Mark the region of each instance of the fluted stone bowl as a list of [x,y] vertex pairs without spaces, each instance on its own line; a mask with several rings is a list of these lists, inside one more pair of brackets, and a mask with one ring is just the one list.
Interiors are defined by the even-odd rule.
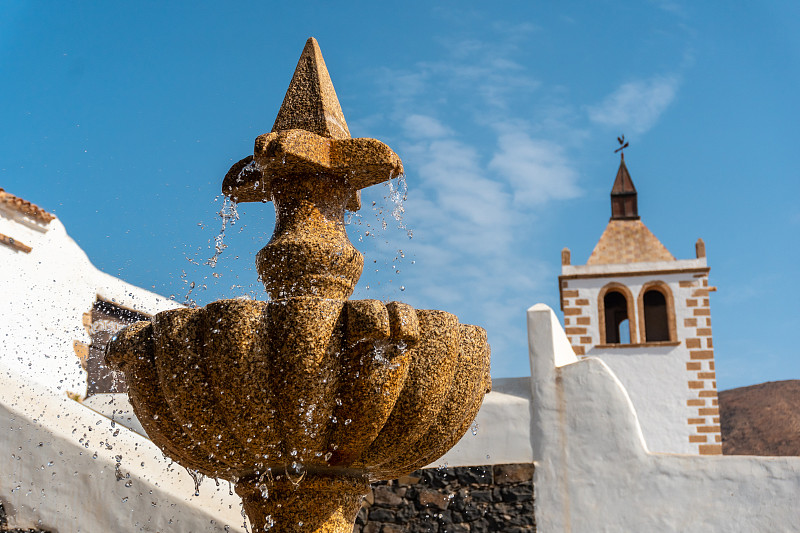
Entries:
[[126,374],[131,403],[148,436],[178,463],[208,476],[252,483],[271,472],[371,479],[393,479],[434,461],[454,445],[467,431],[491,385],[489,374],[489,348],[483,328],[459,324],[456,316],[442,311],[417,310],[398,302],[385,304],[374,300],[349,301],[306,297],[264,302],[237,299],[216,301],[203,308],[169,310],[124,329],[107,347],[106,361]]

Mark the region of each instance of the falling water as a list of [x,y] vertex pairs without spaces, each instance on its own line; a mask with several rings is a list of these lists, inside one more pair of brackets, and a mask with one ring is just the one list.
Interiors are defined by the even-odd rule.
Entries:
[[[404,261],[406,255],[402,248],[395,249],[395,253],[390,256],[386,249],[376,241],[384,241],[385,245],[391,246],[400,236],[392,231],[394,227],[404,232],[410,240],[413,236],[413,232],[404,222],[405,208],[404,204],[408,196],[408,188],[405,175],[391,173],[388,180],[384,184],[383,200],[372,201],[371,206],[374,218],[354,212],[346,212],[345,224],[356,227],[358,242],[367,242],[371,239],[375,244],[377,255],[385,257],[380,265],[380,258],[373,259],[371,268],[365,265],[365,274],[376,275],[391,268],[390,279],[372,283],[366,282],[362,288],[367,291],[375,290],[386,291],[394,287],[405,292],[405,285],[396,286],[392,284],[396,280],[394,275],[401,275],[401,265]],[[384,299],[392,297],[387,293],[382,295]]]
[[237,203],[229,197],[225,196],[222,208],[218,213],[222,220],[222,226],[219,234],[215,237],[214,242],[215,254],[204,263],[214,268],[216,265],[219,257],[227,246],[224,242],[224,238],[226,229],[229,223],[232,227],[239,218],[237,210]]
[[205,476],[201,473],[199,471],[188,468],[186,470],[194,481],[194,485],[195,489],[194,496],[200,496],[199,489],[201,484]]
[[407,228],[403,220],[403,216],[405,212],[404,203],[407,199],[408,188],[404,173],[390,179],[388,182],[389,192],[388,198],[394,205],[391,213],[397,222],[400,229],[406,230],[408,237],[412,238],[413,234],[411,230]]

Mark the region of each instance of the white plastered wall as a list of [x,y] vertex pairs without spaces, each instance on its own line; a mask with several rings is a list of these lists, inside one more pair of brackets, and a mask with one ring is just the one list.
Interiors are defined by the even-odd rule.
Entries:
[[0,323],[0,370],[8,369],[58,394],[70,392],[82,395],[86,393],[86,375],[74,350],[73,343],[77,340],[89,343],[91,339],[82,323],[82,315],[90,310],[99,295],[119,305],[149,314],[180,306],[174,302],[120,280],[97,270],[77,244],[68,236],[64,227],[57,218],[45,225],[12,210],[0,208],[0,232],[32,247],[30,254],[0,245],[0,301],[2,316]]
[[7,371],[0,374],[0,498],[9,517],[9,526],[19,528],[35,527],[63,533],[80,532],[92,533],[108,531],[145,532],[183,531],[203,532],[244,531],[238,496],[230,495],[227,483],[218,486],[211,480],[203,481],[196,496],[194,482],[186,470],[166,459],[160,450],[149,440],[65,396],[43,393],[38,384],[26,383],[26,378]]
[[800,458],[702,456],[648,453],[635,409],[623,385],[606,363],[594,356],[578,361],[553,311],[542,303],[528,309],[528,330],[532,377],[532,437],[535,465],[534,483],[537,530],[544,533],[643,531],[717,532],[746,531],[794,531],[800,523],[800,508],[797,504],[797,495],[800,490]]
[[[0,206],[0,232],[32,247],[30,254],[0,245],[0,299],[2,318],[0,325],[0,501],[4,505],[11,528],[42,527],[59,533],[113,531],[244,531],[238,497],[231,495],[226,484],[219,487],[207,480],[201,486],[199,496],[195,496],[194,481],[185,470],[169,462],[151,441],[102,415],[106,398],[92,398],[87,406],[67,398],[67,392],[86,394],[86,376],[74,351],[73,341],[91,341],[82,323],[82,315],[91,310],[98,296],[128,308],[149,314],[176,307],[176,303],[98,271],[68,234],[57,218],[45,225],[5,206]],[[123,413],[120,421],[135,426],[128,411]]]

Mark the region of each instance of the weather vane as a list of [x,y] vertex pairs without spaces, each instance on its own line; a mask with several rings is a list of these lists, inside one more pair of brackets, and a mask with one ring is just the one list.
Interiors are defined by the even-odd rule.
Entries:
[[624,152],[623,150],[629,146],[629,142],[627,142],[626,143],[624,134],[619,137],[617,137],[617,139],[620,145],[620,147],[615,150],[614,153],[621,152],[621,156],[624,160]]

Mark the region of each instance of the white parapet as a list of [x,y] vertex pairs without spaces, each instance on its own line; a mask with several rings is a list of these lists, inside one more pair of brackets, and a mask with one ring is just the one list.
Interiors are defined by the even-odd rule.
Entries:
[[12,526],[18,528],[36,527],[60,532],[140,531],[145,532],[172,531],[215,532],[244,530],[238,497],[230,493],[227,483],[218,486],[211,480],[202,481],[196,493],[195,482],[186,470],[168,460],[151,441],[69,398],[48,393],[11,372],[0,372],[0,495]]
[[480,410],[471,428],[449,452],[426,468],[453,466],[471,466],[516,463],[531,463],[533,459],[531,444],[531,426],[530,377],[497,379],[493,379],[493,390],[485,396]]
[[725,532],[738,531],[796,531],[800,520],[797,496],[800,491],[800,458],[790,457],[704,456],[648,453],[635,410],[625,389],[608,366],[599,359],[590,358],[563,365],[565,335],[552,309],[540,304],[528,309],[528,324],[532,377],[532,436],[535,471],[534,479],[537,531],[544,533],[558,532],[635,531]]

